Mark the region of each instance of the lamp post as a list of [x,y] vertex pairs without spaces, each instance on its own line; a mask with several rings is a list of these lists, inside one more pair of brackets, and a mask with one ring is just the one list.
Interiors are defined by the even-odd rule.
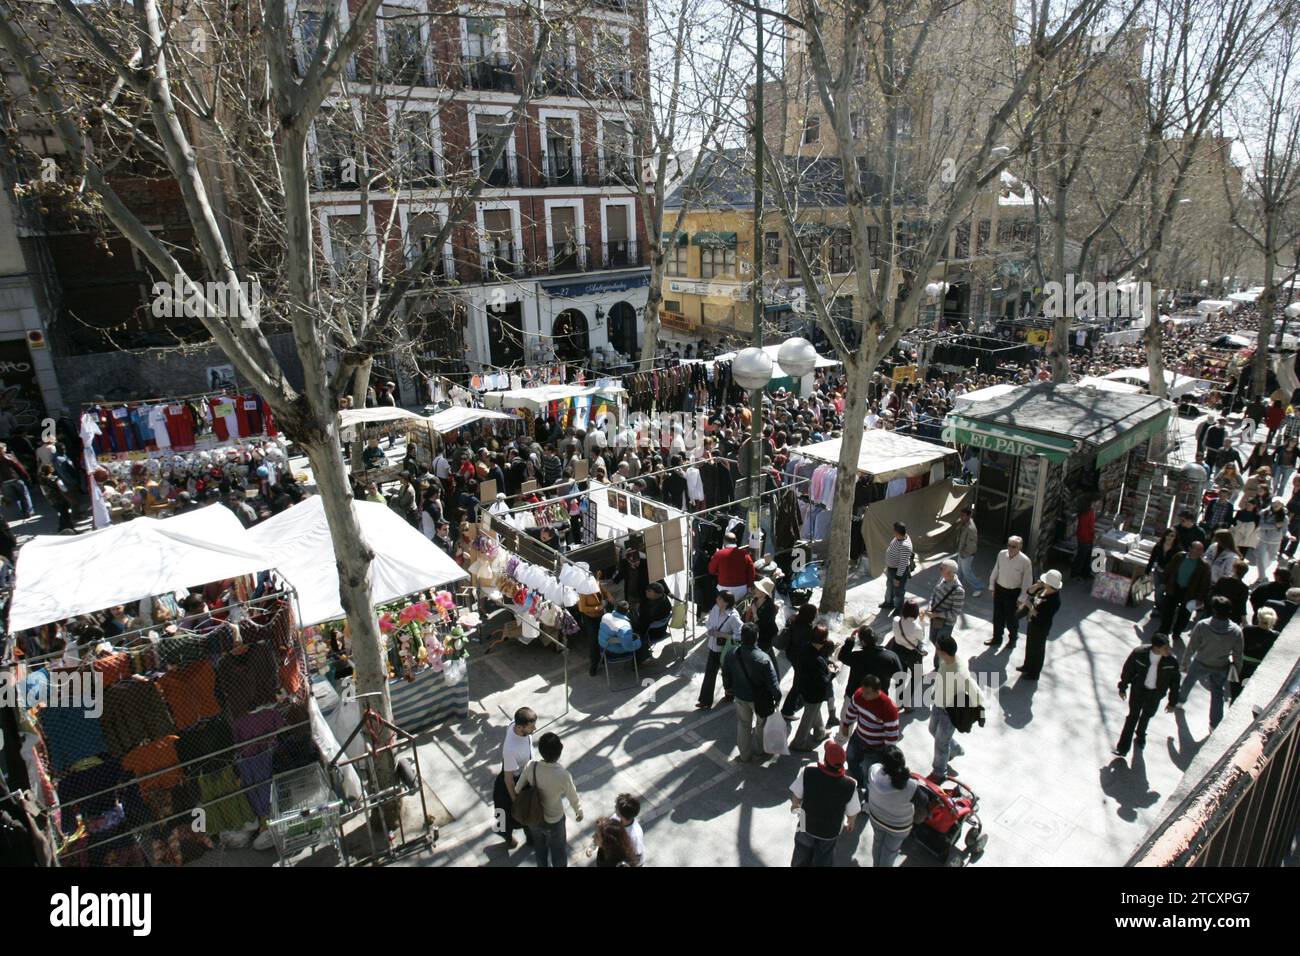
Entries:
[[[753,127],[755,157],[753,195],[753,241],[751,252],[753,277],[752,300],[752,346],[742,351],[733,364],[733,378],[744,387],[749,388],[751,413],[749,490],[751,495],[748,519],[751,547],[759,540],[762,455],[760,445],[761,437],[762,392],[772,375],[773,361],[763,351],[762,321],[764,313],[762,276],[763,268],[763,177],[765,121],[763,55],[764,51],[763,14],[761,6],[755,8],[756,24],[756,76]],[[745,368],[740,370],[743,357]],[[754,385],[746,384],[746,379]]]

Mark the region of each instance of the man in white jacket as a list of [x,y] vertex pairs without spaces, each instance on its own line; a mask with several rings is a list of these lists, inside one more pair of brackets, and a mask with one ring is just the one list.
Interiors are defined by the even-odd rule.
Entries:
[[1018,626],[1017,611],[1018,605],[1026,600],[1028,589],[1034,580],[1031,560],[1023,551],[1023,541],[1018,535],[1008,538],[1007,549],[1000,551],[989,578],[989,588],[993,593],[994,604],[993,615],[993,637],[985,645],[997,649],[1001,646],[1003,631],[1008,635],[1008,650],[1015,647],[1018,637]]

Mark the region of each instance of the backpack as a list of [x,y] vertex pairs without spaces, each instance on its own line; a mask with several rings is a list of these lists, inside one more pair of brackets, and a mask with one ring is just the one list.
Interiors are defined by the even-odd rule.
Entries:
[[527,779],[528,766],[520,778],[521,788],[517,788],[510,814],[517,822],[525,826],[540,826],[544,821],[544,808],[541,794],[536,783],[536,761],[532,761],[529,765],[534,773],[531,785]]

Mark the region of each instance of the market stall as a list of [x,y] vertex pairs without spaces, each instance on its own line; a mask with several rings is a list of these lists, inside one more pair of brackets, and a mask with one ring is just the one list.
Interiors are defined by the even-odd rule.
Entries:
[[[950,551],[950,531],[969,491],[963,486],[953,486],[952,477],[960,474],[961,462],[954,449],[883,429],[869,429],[864,431],[857,469],[859,485],[854,499],[866,505],[859,535],[873,570],[882,568],[894,521],[906,523],[917,557],[924,558]],[[840,461],[841,439],[833,439],[793,449],[791,459],[803,459],[786,470],[797,478],[807,478],[802,527],[808,540],[819,542],[829,538],[831,510]]]
[[[11,636],[1,665],[7,686],[22,688],[15,705],[28,781],[52,815],[54,849],[61,865],[183,865],[218,847],[245,846],[272,814],[274,779],[318,763],[337,743],[315,725],[305,650],[295,622],[293,590],[263,573],[270,561],[226,508],[217,505],[164,520],[145,518],[75,537],[36,537],[19,554]],[[144,599],[175,607],[174,595],[203,585],[209,608],[107,637],[102,633],[77,646],[88,632],[73,617]]]
[[981,454],[975,518],[983,539],[1000,547],[1010,534],[1024,538],[1026,553],[1042,564],[1052,547],[1072,536],[1074,511],[1085,492],[1103,499],[1098,511],[1099,534],[1122,517],[1124,510],[1138,510],[1137,499],[1124,493],[1136,487],[1136,465],[1146,460],[1146,447],[1152,438],[1168,429],[1175,408],[1170,402],[1145,395],[1119,393],[1080,386],[1042,383],[1017,387],[1004,396],[954,410],[946,417],[944,437],[954,444],[975,446]]
[[535,419],[543,417],[559,420],[566,427],[589,429],[603,423],[613,411],[621,421],[626,399],[626,390],[614,380],[601,380],[586,386],[557,384],[510,390],[484,392],[482,399],[486,408],[511,412],[518,418],[522,418],[531,432]]
[[[763,346],[763,350],[773,361],[772,378],[766,388],[771,393],[783,388],[799,397],[806,397],[810,395],[815,381],[815,370],[841,366],[841,361],[818,354],[814,370],[799,378],[789,374],[780,366],[778,358],[781,344]],[[729,363],[735,360],[739,352],[729,352],[715,357],[708,361],[715,364],[720,362]]]

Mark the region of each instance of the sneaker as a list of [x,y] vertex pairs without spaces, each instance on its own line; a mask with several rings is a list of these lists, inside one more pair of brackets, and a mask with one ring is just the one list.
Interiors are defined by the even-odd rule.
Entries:
[[274,839],[269,828],[256,835],[258,836],[252,842],[252,847],[257,850],[263,850],[270,849],[274,844]]
[[982,597],[985,591],[980,590],[972,592],[972,597],[977,599]]
[[945,782],[947,778],[932,771],[926,778],[929,781],[936,784],[941,784]]
[[704,710],[711,708],[712,704],[706,703],[702,701],[698,701],[695,705],[695,709]]
[[1116,748],[1112,748],[1112,752],[1115,756],[1123,758],[1127,756],[1127,751],[1119,749],[1117,746]]

